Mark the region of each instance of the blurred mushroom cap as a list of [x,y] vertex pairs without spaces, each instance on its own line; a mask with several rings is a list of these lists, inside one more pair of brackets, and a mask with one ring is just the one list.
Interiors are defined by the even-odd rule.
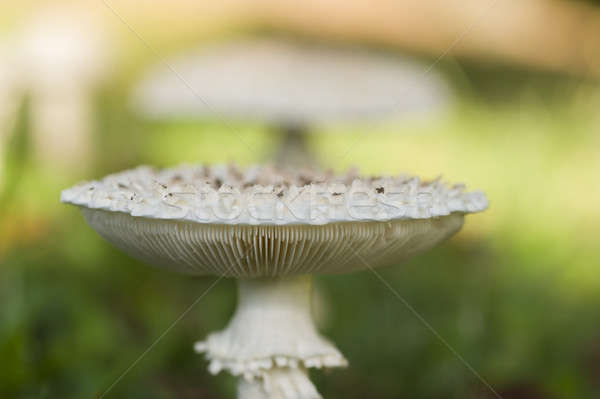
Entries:
[[25,20],[19,32],[19,56],[23,77],[33,90],[50,90],[59,91],[74,88],[85,89],[98,83],[109,72],[111,53],[109,43],[109,39],[98,18],[86,11],[75,6],[56,6],[50,9],[45,8],[35,13]]
[[192,274],[214,274],[239,277],[280,276],[313,273],[340,273],[366,268],[365,260],[374,266],[398,261],[427,250],[459,230],[465,214],[486,210],[488,203],[482,192],[465,192],[462,185],[448,186],[438,180],[426,182],[414,177],[400,176],[378,178],[358,176],[353,170],[343,174],[283,171],[267,166],[257,166],[243,170],[231,165],[188,166],[159,170],[143,167],[108,176],[101,180],[84,183],[63,191],[61,201],[81,207],[88,223],[104,238],[133,256],[153,264]]
[[449,97],[449,89],[440,76],[415,61],[371,51],[264,39],[231,42],[227,44],[217,44],[171,59],[151,70],[134,91],[133,102],[139,113],[154,119],[191,118],[207,115],[259,120],[286,125],[305,125],[315,123],[342,122],[366,119],[395,118],[418,114],[430,115],[446,107]]

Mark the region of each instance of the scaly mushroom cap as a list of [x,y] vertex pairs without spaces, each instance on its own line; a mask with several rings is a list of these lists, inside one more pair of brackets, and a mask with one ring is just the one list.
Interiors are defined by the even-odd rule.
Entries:
[[332,173],[294,172],[259,166],[241,170],[231,165],[189,166],[158,170],[148,167],[141,167],[108,176],[101,180],[81,184],[62,192],[62,201],[80,206],[89,224],[103,237],[132,256],[153,264],[192,274],[214,274],[237,277],[278,276],[313,273],[340,273],[366,268],[365,260],[373,267],[405,259],[434,246],[459,230],[463,224],[464,214],[482,211],[487,208],[487,199],[482,192],[464,192],[463,185],[447,186],[439,180],[424,182],[415,177],[359,177],[353,170],[339,176]]

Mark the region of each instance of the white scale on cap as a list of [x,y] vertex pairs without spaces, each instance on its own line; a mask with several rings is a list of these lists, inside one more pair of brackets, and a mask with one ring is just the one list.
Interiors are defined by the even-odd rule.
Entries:
[[187,166],[158,170],[148,167],[141,167],[108,176],[101,180],[84,183],[63,191],[61,201],[88,208],[125,213],[135,216],[163,219],[175,219],[203,223],[244,224],[321,224],[346,221],[382,221],[396,219],[424,219],[446,216],[454,212],[467,213],[483,211],[489,206],[483,192],[465,192],[462,184],[450,186],[438,180],[425,182],[416,177],[402,176],[380,177],[360,177],[353,170],[343,174],[286,171],[267,166],[241,170],[232,165]]

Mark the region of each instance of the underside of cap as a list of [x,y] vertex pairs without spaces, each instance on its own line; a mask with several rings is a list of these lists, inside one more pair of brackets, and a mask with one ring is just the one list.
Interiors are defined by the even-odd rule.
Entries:
[[134,257],[154,265],[164,267],[188,274],[203,275],[211,274],[228,277],[247,278],[323,273],[341,273],[394,263],[431,248],[459,230],[465,217],[460,213],[429,219],[401,219],[384,222],[339,222],[320,225],[232,225],[199,223],[177,220],[166,220],[132,216],[124,213],[82,208],[88,223],[104,238]]

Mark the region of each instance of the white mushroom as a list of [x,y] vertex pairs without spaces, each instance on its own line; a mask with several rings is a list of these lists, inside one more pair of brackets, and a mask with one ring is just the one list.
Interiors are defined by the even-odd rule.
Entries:
[[108,176],[101,180],[84,183],[62,192],[62,201],[80,206],[87,221],[101,236],[133,256],[153,264],[192,274],[211,274],[237,278],[239,282],[238,308],[227,328],[194,345],[196,350],[207,355],[212,373],[227,371],[240,378],[239,397],[245,399],[266,398],[320,398],[307,375],[307,369],[345,366],[348,362],[334,345],[317,333],[310,312],[311,275],[318,273],[342,273],[398,262],[434,246],[459,230],[466,213],[483,211],[488,206],[485,194],[478,192],[465,192],[462,186],[448,186],[439,181],[424,182],[415,177],[401,176],[374,178],[357,176],[355,171],[340,175],[284,171],[270,167],[256,167],[240,170],[232,166],[218,165],[213,167],[187,166],[161,170],[143,167]]
[[191,54],[186,54],[167,60],[167,65],[162,64],[150,71],[134,91],[133,106],[139,113],[153,119],[196,118],[207,115],[220,117],[266,121],[283,133],[283,142],[276,159],[283,164],[305,165],[308,157],[304,132],[316,125],[335,122],[345,122],[369,119],[376,120],[424,115],[431,117],[447,107],[449,99],[449,87],[440,76],[414,60],[364,50],[269,39],[247,39],[209,46]]
[[43,8],[27,18],[17,32],[18,49],[17,56],[20,76],[24,88],[31,97],[33,141],[38,156],[49,164],[71,167],[85,165],[89,158],[92,144],[93,100],[94,91],[110,72],[110,52],[105,30],[99,25],[100,21],[88,12],[75,6],[55,6],[51,9]]

